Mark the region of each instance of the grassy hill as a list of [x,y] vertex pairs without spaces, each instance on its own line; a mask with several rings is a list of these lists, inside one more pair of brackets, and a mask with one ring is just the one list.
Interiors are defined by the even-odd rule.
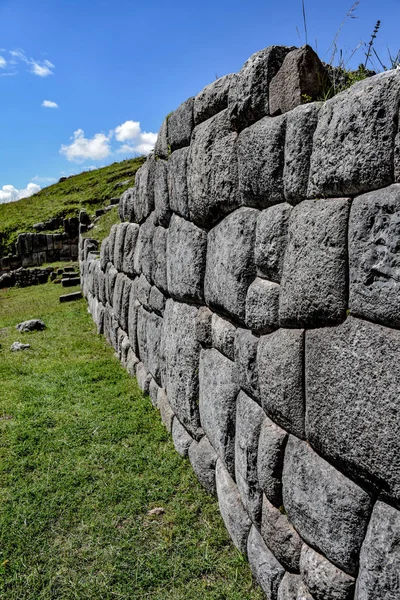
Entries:
[[4,256],[9,252],[19,233],[34,231],[33,226],[36,223],[45,221],[55,217],[75,216],[81,208],[85,208],[90,213],[104,205],[110,198],[120,196],[123,192],[134,184],[134,177],[137,170],[143,163],[146,158],[140,157],[119,162],[108,166],[69,177],[65,180],[45,188],[33,196],[14,202],[0,205],[0,256]]

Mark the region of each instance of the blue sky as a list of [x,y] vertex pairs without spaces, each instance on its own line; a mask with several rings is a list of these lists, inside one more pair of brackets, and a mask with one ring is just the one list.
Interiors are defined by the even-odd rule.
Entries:
[[[177,0],[164,1],[102,0],[0,0],[1,39],[0,46],[0,202],[18,198],[56,181],[60,176],[111,163],[150,149],[164,116],[217,77],[238,70],[252,53],[272,44],[301,46],[305,42],[301,0],[274,2],[266,0],[204,0],[200,3]],[[399,50],[398,26],[400,13],[400,0],[361,0],[354,14],[357,18],[347,20],[338,39],[338,45],[347,57],[360,42],[368,42],[376,21],[382,22],[375,46],[384,63],[388,61],[387,45],[394,54]],[[352,0],[330,2],[305,0],[309,44],[316,47],[321,58],[329,62],[329,48],[341,23],[352,4]],[[364,60],[362,46],[353,59],[353,66]]]

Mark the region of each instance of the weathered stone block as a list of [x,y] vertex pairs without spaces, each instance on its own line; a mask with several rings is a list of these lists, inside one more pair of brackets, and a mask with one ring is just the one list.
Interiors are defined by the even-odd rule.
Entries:
[[108,237],[103,240],[101,244],[100,255],[100,262],[101,268],[105,273],[107,266],[108,262],[110,261],[109,248],[109,239]]
[[237,367],[237,372],[238,382],[240,386],[247,394],[259,401],[258,371],[257,366],[257,351],[259,339],[252,334],[249,330],[238,328],[235,337],[235,360]]
[[170,153],[168,145],[168,117],[163,122],[159,131],[156,142],[154,152],[155,156],[159,158],[167,159]]
[[290,47],[276,46],[271,46],[252,55],[239,72],[235,80],[230,87],[228,99],[228,108],[232,126],[238,131],[242,130],[263,117],[269,115],[269,84],[280,68],[287,53],[294,49]]
[[249,563],[254,577],[269,600],[277,600],[279,586],[285,574],[285,570],[275,557],[267,547],[264,541],[254,525],[252,525],[249,536],[248,535],[247,551]]
[[139,233],[139,225],[132,223],[128,223],[125,232],[123,252],[122,261],[122,271],[128,275],[135,275],[134,262],[134,257],[136,246],[137,241]]
[[257,363],[259,376],[260,398],[261,404],[268,416],[279,425],[300,438],[304,438],[305,401],[303,387],[304,334],[302,330],[280,329],[274,333],[261,337],[258,348]]
[[128,350],[127,356],[127,360],[126,367],[127,371],[131,377],[136,377],[136,366],[139,362],[139,360],[136,355],[132,347]]
[[303,579],[315,600],[325,600],[330,597],[333,600],[351,600],[354,596],[354,588],[355,582],[354,578],[346,574],[331,563],[324,557],[303,543],[300,560],[300,569]]
[[232,323],[214,313],[212,316],[211,324],[212,332],[212,346],[231,360],[235,360],[234,351],[234,347],[236,328]]
[[126,279],[123,273],[118,273],[116,277],[113,298],[112,305],[116,319],[120,322],[122,297]]
[[207,347],[211,347],[212,343],[212,319],[213,313],[206,307],[200,307],[197,315],[196,322],[196,335],[197,339],[203,346]]
[[236,407],[236,400],[239,389],[235,378],[235,364],[216,350],[201,350],[199,373],[200,385],[199,404],[201,424],[212,445],[225,464],[230,474],[234,477],[234,454]]
[[260,212],[257,221],[255,247],[255,259],[256,265],[262,275],[271,281],[276,283],[280,283],[282,274],[284,257],[287,241],[287,236],[290,214],[292,209],[290,205],[286,203],[281,203]]
[[176,151],[171,156],[168,161],[168,189],[170,210],[189,220],[188,194],[187,171],[187,163],[189,148],[187,147]]
[[353,85],[347,90],[327,101],[321,109],[314,137],[314,145],[311,158],[308,197],[332,197],[344,195],[354,195],[387,186],[394,182],[394,143],[397,130],[398,111],[400,96],[400,72],[391,70],[366,79]]
[[173,152],[178,149],[189,145],[194,125],[193,110],[194,100],[193,96],[181,104],[168,118],[168,138],[172,153]]
[[109,243],[109,252],[110,260],[113,261],[114,257],[114,250],[115,240],[118,228],[118,224],[115,224],[111,226],[109,236],[108,235]]
[[138,223],[142,223],[151,213],[154,209],[154,182],[156,162],[154,156],[149,156],[144,164],[137,170],[135,177],[135,185],[136,191],[133,197],[135,217]]
[[132,284],[130,292],[129,304],[128,321],[128,331],[127,331],[131,346],[137,356],[138,353],[137,334],[137,312],[140,305],[136,298],[136,293],[135,286]]
[[204,275],[206,263],[207,233],[190,222],[176,215],[172,215],[171,222],[168,230],[167,243],[167,276],[168,290],[170,295],[181,301],[188,301],[201,302],[203,298]]
[[357,572],[358,556],[365,534],[372,507],[371,497],[363,490],[320,457],[307,444],[290,435],[285,454],[285,462],[283,472],[283,502],[289,518],[298,532],[307,543],[321,552],[332,562],[351,576]]
[[194,123],[196,125],[212,117],[219,112],[227,108],[228,104],[228,98],[229,88],[236,76],[235,74],[229,74],[218,79],[205,87],[194,99]]
[[286,572],[283,578],[279,587],[278,593],[277,600],[314,600],[311,596],[307,591],[301,579],[301,576]]
[[276,508],[263,495],[261,534],[267,546],[285,569],[294,573],[298,573],[300,568],[300,555],[303,543],[300,537],[289,521],[286,515]]
[[304,201],[292,211],[289,224],[288,243],[285,254],[280,294],[280,324],[284,327],[316,327],[340,322],[345,319],[347,304],[347,226],[350,204],[348,199]]
[[118,208],[119,216],[121,221],[135,221],[134,208],[134,198],[136,191],[134,188],[130,188],[124,192],[121,196],[119,202]]
[[129,305],[131,288],[132,286],[132,281],[124,275],[124,284],[121,298],[119,316],[119,322],[121,327],[125,333],[128,331]]
[[154,259],[153,246],[153,238],[155,231],[154,220],[154,216],[152,213],[140,227],[134,254],[134,269],[136,274],[143,273],[149,281],[152,281],[152,268]]
[[251,525],[251,521],[244,508],[237,487],[220,459],[218,459],[216,465],[216,487],[220,512],[231,539],[238,550],[242,552],[246,552],[247,540]]
[[146,311],[143,307],[139,307],[137,315],[137,333],[139,357],[145,366],[147,371],[153,376],[158,385],[160,382],[160,345],[163,319],[157,315]]
[[153,259],[152,274],[154,283],[161,291],[165,293],[168,291],[167,278],[167,230],[163,227],[155,227],[153,237]]
[[166,392],[163,388],[159,388],[158,392],[157,401],[157,406],[160,412],[161,419],[166,428],[168,432],[171,432],[174,417],[174,413],[169,402]]
[[150,308],[150,301],[151,285],[143,274],[139,276],[141,277],[136,278],[135,281],[136,294],[136,298],[148,311]]
[[393,327],[400,327],[400,296],[399,292],[400,274],[400,251],[399,238],[400,216],[400,184],[395,184],[389,187],[357,197],[353,202],[350,214],[349,229],[350,296],[349,305],[352,314]]
[[246,298],[246,313],[245,324],[251,329],[261,334],[273,331],[279,327],[279,300],[280,286],[276,283],[271,282],[257,277],[249,287]]
[[207,257],[204,290],[206,303],[212,307],[235,317],[243,323],[245,317],[245,307],[247,290],[255,274],[254,253],[255,229],[258,211],[250,208],[240,208],[226,218],[208,233]]
[[196,319],[198,311],[196,307],[176,302],[170,299],[166,303],[162,336],[163,340],[163,354],[165,361],[165,375],[166,379],[165,386],[169,401],[174,412],[191,435],[196,438],[200,424],[198,403],[199,393],[198,373],[199,365],[200,345],[196,338]]
[[377,502],[374,508],[366,537],[361,550],[360,559],[360,569],[356,587],[355,600],[394,600],[399,597],[400,585],[400,514],[398,510],[381,502]]
[[138,385],[140,389],[144,394],[148,394],[149,390],[149,386],[151,378],[151,375],[147,371],[143,363],[141,362],[136,364],[136,377]]
[[171,211],[169,201],[168,178],[168,163],[164,160],[157,160],[156,162],[154,180],[154,192],[155,214],[155,221],[157,225],[168,226],[171,215]]
[[285,450],[288,438],[287,432],[282,429],[267,417],[263,421],[261,428],[258,449],[257,467],[259,484],[269,501],[277,508],[281,507],[283,503],[282,496],[282,475]]
[[398,393],[400,378],[400,367],[398,358],[400,350],[400,332],[385,327],[349,317],[344,323],[338,327],[306,333],[306,390],[307,406],[306,429],[308,439],[317,451],[334,463],[338,463],[351,477],[365,481],[400,505],[400,472],[398,461],[400,450],[400,435]]
[[152,377],[149,384],[149,396],[153,406],[158,409],[158,403],[157,405],[158,399],[158,393],[161,388],[160,387],[157,383],[153,377]]
[[189,153],[187,173],[188,183],[188,199],[190,219],[198,226],[209,228],[222,217],[236,209],[240,204],[240,199],[238,191],[238,175],[236,151],[236,144],[237,134],[231,131],[227,110],[225,110],[195,128]]
[[253,522],[257,524],[260,523],[262,494],[258,481],[257,472],[257,457],[258,443],[261,426],[265,416],[263,411],[257,403],[241,391],[237,397],[236,420],[235,451],[235,478],[241,497],[244,506]]
[[172,425],[172,437],[176,451],[182,456],[185,457],[188,455],[189,447],[194,441],[193,439],[186,430],[176,417],[174,417]]
[[189,448],[188,453],[189,459],[194,470],[202,486],[212,495],[216,495],[215,469],[218,456],[206,436],[203,436],[199,442],[193,441]]
[[164,311],[166,300],[165,296],[163,294],[156,286],[152,286],[150,292],[148,304],[150,309],[158,314],[162,316]]
[[265,117],[240,133],[237,143],[239,182],[239,188],[242,204],[258,208],[265,208],[284,201],[283,173],[284,165],[284,151],[286,124],[286,116],[274,117]]
[[311,157],[313,146],[313,137],[318,121],[318,113],[323,103],[312,103],[299,106],[287,114],[285,146],[284,151],[284,169],[283,173],[284,189],[284,194],[287,201],[294,205],[307,198],[307,191]]

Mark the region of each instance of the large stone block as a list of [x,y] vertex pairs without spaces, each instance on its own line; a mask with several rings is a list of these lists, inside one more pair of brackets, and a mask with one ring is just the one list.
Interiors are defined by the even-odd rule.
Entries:
[[218,459],[216,465],[216,487],[220,512],[231,539],[240,552],[245,553],[246,551],[248,535],[251,527],[251,521],[244,508],[237,487],[220,459]]
[[350,298],[349,303],[351,314],[394,327],[400,327],[400,246],[399,242],[400,220],[400,184],[395,184],[389,187],[357,197],[352,204],[349,223]]
[[168,227],[171,214],[171,211],[169,201],[168,178],[168,163],[164,160],[157,160],[156,162],[154,180],[154,193],[155,215],[155,220],[156,224]]
[[236,149],[237,134],[231,131],[227,110],[224,110],[195,128],[189,153],[187,173],[188,181],[188,198],[190,218],[197,226],[209,228],[222,217],[236,209],[240,204],[240,199],[238,191],[238,175]]
[[289,224],[288,243],[285,254],[280,294],[280,324],[284,327],[315,327],[338,323],[344,319],[346,314],[348,289],[347,280],[347,226],[350,204],[348,199],[304,201],[292,211]]
[[259,401],[258,369],[257,368],[257,351],[259,339],[246,329],[237,328],[235,339],[235,360],[237,367],[237,372],[238,382],[240,386],[247,394]]
[[261,514],[262,493],[258,483],[257,466],[258,444],[261,426],[265,416],[264,412],[255,401],[249,398],[242,390],[237,397],[236,420],[235,451],[235,478],[241,497],[244,506],[253,522],[257,524],[260,522]]
[[214,349],[201,351],[199,373],[200,383],[199,406],[201,423],[204,430],[214,448],[232,476],[234,476],[235,423],[236,417],[236,400],[239,389],[236,380],[234,363]]
[[360,559],[360,569],[356,587],[355,600],[394,600],[399,598],[400,590],[400,514],[398,510],[381,502],[377,502],[374,508],[366,537],[361,550]]
[[189,220],[188,194],[187,171],[187,160],[189,151],[188,147],[175,151],[171,156],[168,162],[168,189],[170,210]]
[[257,221],[255,247],[255,260],[258,270],[269,280],[276,283],[280,283],[282,274],[285,250],[286,248],[289,219],[292,208],[288,203],[282,203],[264,210],[260,212]]
[[249,287],[246,298],[246,315],[245,320],[247,327],[260,334],[271,332],[279,327],[279,298],[280,286],[276,283],[271,282],[257,277]]
[[170,153],[168,141],[168,118],[165,118],[162,124],[158,134],[155,146],[154,153],[157,158],[167,159]]
[[116,277],[113,297],[112,301],[112,305],[116,319],[118,320],[118,323],[120,323],[121,313],[121,308],[123,292],[126,280],[124,273],[118,273]]
[[108,262],[110,261],[109,248],[109,239],[108,237],[103,240],[101,244],[100,255],[100,262],[101,268],[105,273],[107,266]]
[[260,397],[261,405],[270,418],[282,427],[300,438],[304,438],[305,403],[303,387],[304,335],[303,330],[287,329],[280,329],[274,333],[261,337],[258,348],[257,363],[259,378]]
[[128,330],[129,308],[131,286],[132,288],[132,282],[129,278],[124,275],[124,284],[121,297],[119,317],[119,322],[121,327],[125,333],[125,335]]
[[134,204],[134,215],[137,222],[142,223],[151,213],[154,209],[154,182],[156,162],[154,156],[149,156],[145,162],[136,173],[135,180],[135,185],[136,191],[133,198]]
[[205,87],[194,99],[194,123],[196,125],[212,117],[219,112],[227,108],[228,104],[228,95],[230,86],[236,76],[235,74],[228,74],[218,79]]
[[170,146],[172,152],[185,146],[189,145],[194,125],[193,110],[194,100],[193,96],[181,104],[168,118],[168,139]]
[[167,237],[167,273],[168,291],[171,296],[179,300],[184,301],[201,302],[203,299],[203,290],[206,259],[207,237],[207,233],[190,222],[176,215],[172,215],[171,221]]
[[174,418],[174,413],[170,404],[166,393],[163,388],[159,388],[157,398],[157,406],[160,412],[161,419],[166,428],[168,432],[171,432]]
[[400,505],[400,468],[398,459],[400,452],[400,409],[398,401],[398,392],[400,384],[400,365],[398,360],[400,349],[400,332],[392,329],[349,317],[340,327],[314,331],[306,333],[306,392],[307,406],[306,429],[308,439],[318,452],[339,466],[353,478],[359,478]]
[[193,441],[188,450],[188,455],[193,469],[203,487],[212,495],[216,495],[215,468],[218,457],[215,451],[211,445],[207,437],[203,436],[199,442]]
[[366,79],[353,85],[347,90],[327,101],[321,109],[314,137],[314,145],[311,158],[308,197],[332,197],[344,195],[354,195],[389,185],[394,182],[394,144],[396,135],[400,95],[400,71],[392,70]]
[[114,260],[114,250],[115,240],[118,228],[118,224],[115,224],[111,226],[109,236],[108,235],[109,243],[109,255],[111,262]]
[[237,143],[239,182],[239,190],[243,205],[259,208],[265,208],[284,201],[283,171],[284,167],[284,153],[286,122],[286,116],[274,117],[265,117],[240,133]]
[[154,220],[154,216],[152,213],[140,227],[135,249],[134,258],[134,269],[137,274],[143,273],[149,281],[152,281],[152,271],[154,258],[153,249],[153,239],[155,231]]
[[282,475],[284,460],[284,456],[288,435],[286,431],[282,429],[266,416],[261,427],[258,449],[257,467],[259,484],[269,501],[277,508],[281,507],[283,503],[282,496]]
[[164,321],[162,335],[162,352],[165,362],[165,386],[170,405],[180,421],[191,435],[196,438],[200,424],[198,403],[199,397],[199,365],[200,345],[196,338],[196,319],[198,311],[196,307],[174,301],[169,299],[166,304],[164,315]]
[[315,600],[325,600],[328,598],[335,600],[351,600],[354,596],[354,588],[355,582],[354,578],[346,574],[331,563],[324,557],[303,543],[300,560],[300,569],[303,579]]
[[139,233],[139,225],[132,223],[128,223],[125,232],[123,255],[122,260],[122,270],[125,274],[130,275],[135,275],[134,262],[134,257],[136,246],[137,241]]
[[128,337],[132,348],[136,355],[138,354],[137,333],[137,315],[138,309],[140,305],[136,298],[136,294],[135,285],[133,284],[130,291],[129,305],[128,320]]
[[137,313],[137,333],[139,357],[145,366],[147,371],[151,374],[157,383],[160,384],[160,345],[163,319],[157,315],[149,312],[140,306]]
[[208,347],[212,347],[212,321],[213,313],[206,307],[200,307],[197,317],[196,322],[196,335],[197,339],[203,346]]
[[164,311],[165,307],[166,299],[164,295],[156,286],[152,286],[150,291],[148,303],[150,310],[155,312],[161,316],[163,316]]
[[239,131],[250,125],[265,116],[269,116],[269,84],[280,68],[287,53],[295,48],[279,46],[271,46],[254,54],[247,60],[230,87],[228,98],[228,108],[231,121],[234,128]]
[[255,579],[269,600],[277,600],[278,596],[278,590],[281,582],[285,574],[285,570],[272,553],[267,547],[264,541],[254,525],[252,525],[248,539],[247,548],[248,558],[251,570]]
[[300,569],[300,555],[303,543],[300,537],[285,515],[279,509],[275,507],[263,495],[261,533],[265,543],[284,568],[290,572],[298,573]]
[[294,205],[307,198],[308,180],[309,176],[311,156],[313,147],[313,137],[318,121],[318,113],[323,103],[311,103],[297,107],[287,114],[285,146],[284,151],[284,169],[283,173],[284,189],[284,194],[287,201]]
[[135,279],[134,283],[136,291],[136,299],[148,310],[150,310],[150,301],[151,285],[143,274],[139,275],[141,276]]
[[278,593],[277,600],[313,600],[312,596],[305,587],[300,575],[293,574],[288,572],[286,572],[283,578],[279,587]]
[[283,500],[289,519],[302,537],[307,543],[321,552],[339,568],[352,575],[358,571],[358,556],[365,534],[372,508],[371,496],[315,453],[307,444],[290,435],[286,450],[283,474]]
[[287,112],[304,103],[305,96],[312,100],[318,100],[332,86],[327,71],[321,62],[318,56],[310,46],[306,45],[288,53],[285,58],[280,69],[270,83],[269,92],[269,108],[271,116],[282,114]]
[[168,292],[167,277],[167,232],[168,230],[163,227],[155,227],[153,237],[153,248],[152,252],[153,258],[152,275],[154,284],[164,293]]
[[137,190],[134,188],[130,188],[124,192],[121,196],[119,202],[118,208],[119,216],[121,221],[135,221],[134,208],[135,203],[134,198]]
[[181,456],[186,457],[188,454],[189,448],[194,441],[193,439],[175,416],[173,420],[172,427],[172,437],[174,445],[176,450]]
[[247,208],[240,208],[225,219],[208,233],[208,238],[206,271],[204,288],[206,303],[212,307],[234,317],[243,322],[245,318],[245,307],[247,290],[255,274],[254,251],[256,220],[259,213],[255,209]]
[[215,313],[212,314],[211,324],[212,346],[231,360],[235,360],[234,351],[234,347],[236,328],[231,322],[221,317]]

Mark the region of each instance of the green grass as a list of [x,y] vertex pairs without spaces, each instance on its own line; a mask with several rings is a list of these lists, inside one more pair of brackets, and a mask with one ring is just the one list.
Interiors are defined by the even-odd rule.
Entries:
[[100,216],[93,228],[83,234],[83,237],[91,238],[96,240],[100,242],[108,236],[112,225],[120,223],[120,219],[118,213],[118,206],[115,206],[104,214]]
[[[33,224],[45,221],[53,217],[77,215],[80,208],[85,208],[90,213],[94,213],[95,209],[100,208],[112,197],[117,197],[134,184],[134,177],[137,170],[143,163],[145,158],[141,157],[123,161],[98,169],[86,172],[70,177],[64,181],[45,188],[33,196],[14,202],[0,205],[0,256],[4,256],[10,251],[11,245],[16,240],[19,233],[34,231]],[[129,180],[123,187],[116,184]]]
[[[96,334],[84,300],[69,304],[59,304],[60,287],[50,283],[36,287],[0,291],[0,598],[7,600],[79,599],[186,600],[194,599],[233,600],[261,600],[263,596],[253,585],[247,562],[230,543],[218,511],[217,502],[201,489],[188,462],[177,454],[157,412],[120,365],[102,337]],[[42,317],[48,328],[42,332],[20,334],[14,327],[20,320]],[[25,352],[11,353],[8,347],[16,340],[31,343],[31,348]],[[149,509],[161,506],[166,512],[158,516],[148,516]]]

